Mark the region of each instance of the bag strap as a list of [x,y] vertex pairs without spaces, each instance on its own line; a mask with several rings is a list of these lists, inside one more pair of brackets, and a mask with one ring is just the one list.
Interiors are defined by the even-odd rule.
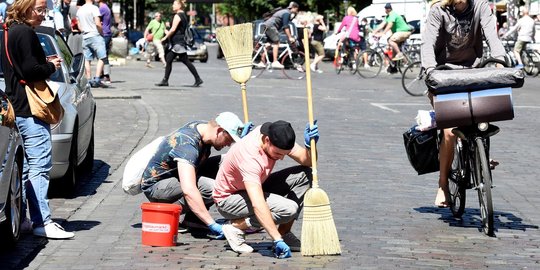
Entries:
[[[13,69],[14,73],[18,73],[17,72],[10,57],[10,55],[8,51],[8,28],[6,24],[3,24],[4,34],[4,46],[6,54],[7,57],[10,64]],[[21,79],[18,81],[23,85],[27,85],[26,81]]]
[[347,31],[349,32],[347,33],[351,33],[352,30],[354,25],[355,25],[356,20],[357,22],[357,18],[358,17],[354,16],[353,20]]

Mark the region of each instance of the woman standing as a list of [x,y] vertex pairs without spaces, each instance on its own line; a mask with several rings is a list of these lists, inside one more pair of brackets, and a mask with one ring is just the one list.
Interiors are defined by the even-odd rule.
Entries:
[[189,20],[184,11],[186,5],[184,0],[174,0],[172,6],[174,13],[175,13],[170,30],[166,31],[166,35],[160,40],[163,42],[169,39],[169,43],[172,48],[167,52],[165,57],[166,61],[165,75],[161,82],[155,85],[158,86],[168,86],[168,80],[171,72],[174,59],[178,56],[181,62],[185,64],[194,77],[195,79],[194,87],[200,86],[203,82],[198,73],[194,65],[189,61],[186,50],[186,45],[184,38],[185,29],[189,27]]
[[[52,166],[52,145],[50,129],[50,125],[33,116],[30,109],[24,86],[20,81],[32,82],[46,79],[61,67],[62,58],[56,57],[46,57],[38,38],[33,28],[40,25],[47,13],[47,5],[46,0],[18,0],[9,8],[4,28],[7,38],[7,48],[2,48],[1,52],[2,68],[4,72],[6,88],[6,93],[13,105],[16,116],[16,122],[24,143],[25,155],[23,170],[23,187],[28,205],[33,226],[33,235],[55,239],[65,239],[74,237],[74,233],[65,231],[60,225],[52,221],[47,195],[49,184],[49,172]],[[25,204],[23,210],[27,209]],[[30,225],[25,220],[25,224]]]

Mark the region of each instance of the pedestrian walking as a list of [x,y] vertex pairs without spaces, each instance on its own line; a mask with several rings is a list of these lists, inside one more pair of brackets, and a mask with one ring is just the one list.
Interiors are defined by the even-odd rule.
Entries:
[[104,65],[103,70],[101,75],[100,73],[100,78],[104,83],[111,84],[110,73],[110,69],[109,56],[111,47],[112,37],[112,33],[111,29],[112,23],[112,18],[111,11],[106,2],[106,0],[99,0],[98,2],[101,20],[102,25],[102,29],[101,34],[103,38],[105,43],[106,53],[106,58],[102,61],[104,61]]
[[[166,67],[165,53],[164,49],[163,44],[161,40],[165,35],[165,31],[166,29],[165,24],[162,20],[162,15],[159,11],[154,14],[154,19],[150,21],[144,32],[144,36],[146,40],[153,43],[154,47],[158,54],[158,56],[164,67]],[[147,58],[147,62],[146,67],[152,67],[150,63],[150,58]]]
[[168,41],[170,48],[165,57],[166,63],[165,73],[163,79],[155,86],[169,86],[168,80],[172,70],[172,66],[174,59],[178,57],[181,62],[186,65],[193,76],[194,76],[195,80],[193,87],[198,87],[204,82],[200,77],[194,65],[189,60],[187,55],[186,44],[184,37],[185,30],[189,27],[189,20],[184,11],[185,7],[186,7],[185,0],[173,0],[172,9],[175,14],[170,28],[161,40],[162,42]]
[[40,25],[46,16],[47,8],[46,0],[16,0],[9,9],[4,27],[4,41],[8,46],[2,46],[1,55],[1,63],[5,79],[6,93],[12,103],[16,116],[16,123],[23,140],[25,151],[23,170],[23,205],[22,213],[26,216],[26,206],[29,210],[31,221],[24,218],[22,229],[32,231],[34,235],[53,239],[65,239],[74,237],[74,233],[65,231],[62,227],[51,219],[51,212],[47,196],[49,184],[49,172],[52,166],[52,146],[50,125],[32,115],[24,86],[21,82],[30,83],[48,78],[61,67],[62,58],[56,57],[51,57],[47,59],[37,35],[33,28]]
[[322,61],[325,55],[324,50],[323,42],[324,38],[324,34],[327,30],[327,28],[324,21],[324,17],[321,15],[317,15],[314,20],[311,44],[315,51],[315,56],[313,62],[310,67],[312,71],[319,73],[323,71],[318,68],[318,64]]
[[[213,196],[219,213],[230,220],[230,224],[223,225],[223,232],[229,244],[234,251],[240,253],[249,253],[253,251],[252,247],[245,243],[245,231],[265,229],[273,241],[275,255],[280,258],[291,257],[291,251],[300,251],[300,240],[292,233],[291,229],[303,206],[303,198],[311,183],[311,173],[310,140],[319,138],[318,128],[316,124],[311,129],[308,123],[304,132],[304,148],[295,142],[296,136],[289,122],[281,121],[269,122],[257,127],[241,140],[231,147],[220,166],[215,182]],[[301,165],[291,167],[272,173],[274,166],[278,160],[282,160],[285,156],[289,156]]]
[[[102,87],[106,88],[107,86],[101,81],[100,76],[102,74],[104,66],[104,61],[106,61],[107,55],[105,43],[104,39],[101,35],[102,31],[102,25],[100,17],[101,15],[99,8],[94,5],[94,0],[85,0],[85,4],[80,7],[77,12],[78,25],[83,35],[83,48],[85,59],[85,74],[92,88],[93,87]],[[92,80],[91,71],[91,59],[97,58],[95,77]]]
[[191,121],[163,138],[158,148],[150,159],[142,175],[141,189],[150,202],[175,203],[182,205],[182,212],[186,214],[183,223],[189,227],[196,227],[201,226],[210,230],[212,234],[223,237],[221,225],[217,224],[208,211],[209,206],[213,205],[212,194],[214,179],[221,160],[221,155],[210,157],[212,147],[219,151],[223,148],[239,141],[243,131],[244,125],[236,115],[230,112],[222,112],[215,119],[208,121]]

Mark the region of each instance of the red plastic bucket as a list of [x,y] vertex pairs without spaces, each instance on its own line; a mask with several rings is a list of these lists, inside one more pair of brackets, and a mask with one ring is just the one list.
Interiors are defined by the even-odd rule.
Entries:
[[179,217],[182,208],[180,205],[161,203],[151,203],[150,202],[141,204],[142,214],[142,243],[143,245],[164,247],[175,246],[177,238]]

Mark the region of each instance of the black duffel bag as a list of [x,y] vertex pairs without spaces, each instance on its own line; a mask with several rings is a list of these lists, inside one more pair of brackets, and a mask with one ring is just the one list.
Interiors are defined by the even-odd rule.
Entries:
[[468,92],[472,92],[480,90],[500,88],[507,87],[518,88],[523,86],[525,76],[522,70],[511,68],[505,68],[485,67],[487,68],[467,69],[436,69],[430,72],[426,78],[425,82],[430,92],[435,95],[444,94]]
[[439,152],[439,147],[437,129],[432,129],[425,131],[416,130],[416,126],[413,126],[403,134],[404,144],[409,161],[413,168],[417,171],[418,175],[439,171],[439,160],[438,156]]

